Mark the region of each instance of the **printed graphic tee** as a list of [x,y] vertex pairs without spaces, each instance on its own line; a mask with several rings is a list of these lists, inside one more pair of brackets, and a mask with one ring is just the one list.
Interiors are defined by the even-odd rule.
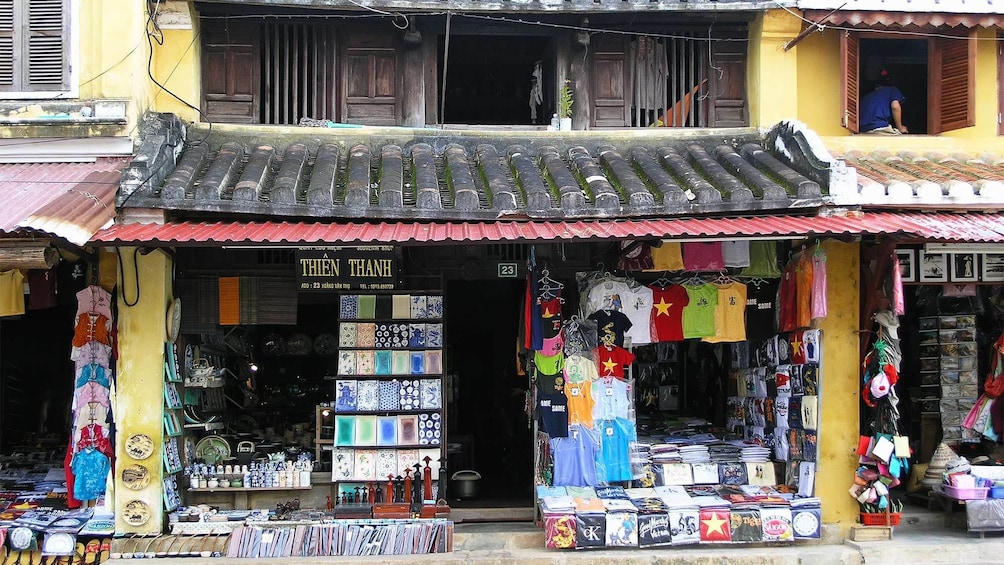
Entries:
[[598,342],[606,344],[615,345],[619,347],[623,347],[625,333],[632,327],[632,323],[628,317],[622,312],[615,310],[598,310],[587,318],[597,323],[597,330]]
[[629,365],[634,362],[635,356],[629,351],[621,347],[616,346],[600,345],[594,352],[597,361],[599,373],[601,377],[614,377],[620,380],[624,379],[624,366]]
[[732,282],[718,286],[718,302],[714,312],[715,326],[715,334],[702,340],[709,342],[738,342],[746,340],[746,322],[745,318],[747,297],[746,285],[738,282]]
[[747,287],[746,329],[747,339],[765,339],[775,334],[775,306],[778,293],[779,279],[763,279],[750,283]]
[[715,311],[718,301],[718,287],[709,283],[686,288],[690,302],[683,312],[683,330],[685,338],[701,338],[715,335]]
[[625,333],[626,338],[630,338],[631,345],[642,345],[652,343],[651,330],[651,316],[653,300],[653,290],[646,286],[639,285],[630,289],[623,297],[621,310],[629,319],[631,326]]
[[653,305],[651,313],[651,326],[654,333],[653,340],[661,342],[670,341],[680,341],[684,340],[682,320],[684,309],[689,303],[689,295],[685,287],[678,285],[673,285],[665,288],[654,286],[650,287],[653,292]]

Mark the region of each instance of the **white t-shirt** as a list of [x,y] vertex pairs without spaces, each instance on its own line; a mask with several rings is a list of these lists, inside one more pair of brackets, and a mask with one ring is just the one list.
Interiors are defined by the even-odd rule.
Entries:
[[588,293],[588,298],[586,306],[587,311],[583,314],[587,317],[591,314],[601,309],[622,311],[626,293],[630,292],[630,287],[624,282],[617,280],[604,280],[591,288]]
[[722,242],[722,254],[725,267],[746,267],[750,266],[750,261],[749,240],[738,240],[736,241],[726,241]]
[[642,345],[652,343],[650,327],[651,327],[651,314],[653,306],[653,290],[642,284],[628,290],[622,297],[622,311],[629,319],[632,325],[625,333],[625,339],[629,338],[631,345]]

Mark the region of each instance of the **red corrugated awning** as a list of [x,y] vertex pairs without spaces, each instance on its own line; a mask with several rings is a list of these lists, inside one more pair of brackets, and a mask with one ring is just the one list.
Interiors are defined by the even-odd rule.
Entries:
[[1003,20],[1001,14],[969,13],[947,13],[927,12],[922,10],[901,12],[895,11],[831,10],[805,10],[803,17],[811,22],[832,25],[846,25],[858,27],[881,27],[890,26],[911,27],[940,26],[973,28],[978,27],[992,27],[1001,25]]
[[163,224],[119,224],[99,232],[91,239],[93,243],[116,245],[136,244],[157,245],[290,245],[433,244],[494,241],[529,242],[542,241],[657,238],[703,238],[831,236],[875,234],[889,234],[930,241],[1004,243],[1004,214],[934,214],[878,212],[861,212],[843,216],[766,216],[731,218],[638,219],[622,220],[453,222],[449,223],[388,222],[370,223],[262,222],[207,222],[187,221]]
[[78,245],[83,245],[101,228],[109,226],[115,217],[114,198],[118,187],[122,169],[127,163],[126,159],[109,158],[90,163],[32,163],[0,164],[0,233],[16,233],[22,231],[40,232],[61,238]]

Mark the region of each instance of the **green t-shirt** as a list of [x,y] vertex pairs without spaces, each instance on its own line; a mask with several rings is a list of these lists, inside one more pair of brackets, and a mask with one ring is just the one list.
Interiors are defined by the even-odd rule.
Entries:
[[682,321],[684,338],[697,338],[715,336],[715,312],[718,301],[718,286],[708,283],[696,286],[685,286],[690,301],[683,311]]
[[778,278],[781,274],[778,264],[777,257],[777,242],[773,241],[752,241],[749,246],[750,262],[749,266],[743,269],[741,276],[772,278]]

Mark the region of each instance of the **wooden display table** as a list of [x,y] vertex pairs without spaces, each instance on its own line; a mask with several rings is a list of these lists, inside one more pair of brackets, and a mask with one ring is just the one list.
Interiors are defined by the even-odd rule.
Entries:
[[[251,488],[235,487],[213,488],[191,488],[187,489],[189,493],[234,493],[233,503],[235,510],[245,510],[250,509],[248,502],[248,495],[253,493],[266,492],[293,491],[308,491],[314,488],[314,486],[307,486],[305,487],[281,487]],[[318,485],[330,490],[330,484]]]

